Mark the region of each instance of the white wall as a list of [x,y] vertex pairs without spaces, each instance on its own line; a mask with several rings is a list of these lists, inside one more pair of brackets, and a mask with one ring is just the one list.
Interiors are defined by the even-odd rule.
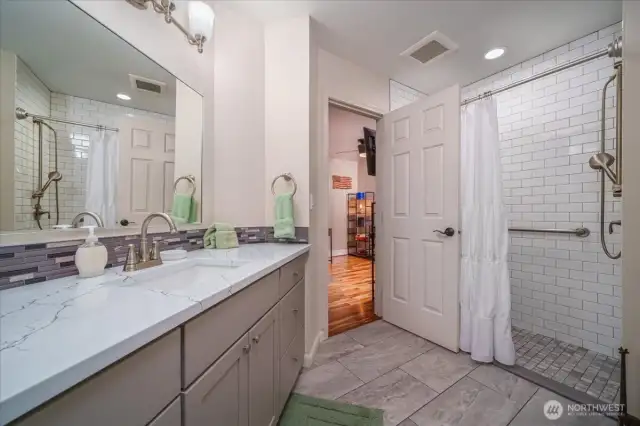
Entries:
[[[209,154],[204,160],[204,168],[212,174],[212,180],[208,180],[209,186],[204,188],[205,192],[215,194],[210,220],[229,222],[239,226],[250,226],[265,225],[265,190],[267,186],[265,174],[265,55],[265,49],[263,25],[234,10],[223,3],[215,3],[216,18],[214,30],[213,49],[215,55],[214,72],[213,115],[214,133],[213,159]],[[211,116],[207,115],[206,119],[211,121]]]
[[389,110],[389,78],[377,75],[350,62],[318,48],[315,57],[317,61],[316,68],[317,78],[312,80],[314,93],[312,97],[314,111],[312,123],[313,138],[310,149],[312,174],[311,189],[315,205],[311,213],[310,230],[310,240],[313,244],[308,267],[310,274],[308,279],[313,280],[307,298],[313,301],[313,313],[316,318],[316,327],[309,332],[318,332],[312,338],[319,336],[326,337],[328,320],[328,304],[327,300],[329,279],[326,256],[329,244],[327,233],[329,222],[327,214],[329,203],[329,190],[324,177],[329,175],[329,98],[337,100],[382,114]]
[[[621,261],[607,258],[600,244],[599,221],[599,173],[589,167],[588,158],[600,149],[599,136],[602,87],[613,71],[613,59],[602,58],[497,95],[500,139],[500,154],[503,166],[504,199],[510,212],[510,226],[542,228],[574,228],[584,226],[592,230],[588,238],[553,234],[510,233],[510,263],[512,302],[512,322],[516,326],[612,356],[617,355],[622,333]],[[606,47],[622,26],[616,24],[565,45],[466,87],[461,94],[466,98],[540,72],[555,65]],[[606,149],[613,149],[615,107],[615,88],[608,91],[606,102]],[[606,221],[619,220],[622,204],[611,196],[611,184],[606,181]],[[613,236],[607,236],[610,249],[620,251],[621,236],[619,228]]]
[[624,37],[623,48],[624,68],[624,95],[623,118],[624,151],[623,174],[623,197],[624,237],[622,246],[623,252],[623,323],[624,329],[623,344],[630,352],[627,359],[627,376],[628,408],[630,414],[640,417],[640,340],[637,335],[640,328],[640,311],[637,306],[640,299],[640,221],[640,192],[636,186],[640,180],[640,168],[637,163],[640,159],[640,144],[635,142],[640,134],[640,65],[640,1],[624,0],[623,5]]
[[[310,21],[308,16],[269,23],[265,26],[265,178],[268,185],[263,189],[266,197],[265,224],[274,224],[274,198],[271,192],[271,183],[275,176],[288,172],[292,174],[297,184],[297,191],[294,198],[294,217],[296,226],[309,227],[309,192],[310,98]],[[291,190],[291,185],[280,178],[276,186],[276,191]]]
[[[356,192],[358,187],[358,165],[357,161],[346,160],[333,157],[330,161],[330,174],[328,183],[330,186],[330,226],[332,229],[332,256],[347,255],[347,194]],[[336,189],[332,188],[332,175],[352,177],[352,189]]]
[[390,80],[389,89],[390,106],[390,110],[394,110],[406,105],[410,104],[421,98],[426,97],[427,95],[401,83],[394,80]]
[[359,192],[368,192],[366,191],[375,192],[376,190],[376,181],[375,176],[370,176],[368,173],[366,158],[358,158],[358,186],[357,188]]
[[[177,79],[176,86],[175,144],[176,142],[174,173],[174,180],[181,176],[191,175],[195,177],[197,188],[194,197],[198,206],[201,206],[202,198],[202,154],[203,102],[202,96],[187,86],[181,81]],[[200,211],[198,207],[198,219],[200,219]]]

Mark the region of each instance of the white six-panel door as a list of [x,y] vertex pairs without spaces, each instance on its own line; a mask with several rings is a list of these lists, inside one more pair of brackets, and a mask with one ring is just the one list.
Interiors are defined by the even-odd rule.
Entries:
[[165,122],[164,120],[144,117],[135,117],[122,120],[119,126],[119,148],[118,201],[117,208],[118,220],[124,219],[140,224],[149,213],[156,212],[168,212],[172,204],[174,176],[175,146],[174,124]]
[[[379,226],[382,242],[376,245],[378,266],[377,280],[383,291],[383,319],[433,342],[457,352],[459,340],[459,316],[458,285],[460,254],[458,229],[459,217],[459,191],[460,91],[457,85],[386,114],[378,123],[377,164],[380,168],[376,181],[380,188],[379,206],[382,210]],[[451,237],[434,231],[443,231],[449,227],[456,231]]]

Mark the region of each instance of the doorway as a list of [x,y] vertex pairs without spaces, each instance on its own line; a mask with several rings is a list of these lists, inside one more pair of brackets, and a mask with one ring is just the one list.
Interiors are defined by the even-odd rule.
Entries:
[[329,107],[329,198],[328,208],[329,228],[328,232],[329,244],[328,263],[330,279],[328,290],[328,335],[333,336],[378,319],[374,312],[375,254],[375,198],[376,184],[371,165],[376,160],[370,157],[369,168],[367,164],[367,155],[372,156],[371,145],[367,150],[365,140],[375,134],[376,120],[371,115],[330,100]]

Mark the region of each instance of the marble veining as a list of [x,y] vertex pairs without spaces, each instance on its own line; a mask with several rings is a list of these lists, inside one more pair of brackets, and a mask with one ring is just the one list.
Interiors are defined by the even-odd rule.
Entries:
[[[89,279],[80,279],[76,276],[0,291],[0,408],[0,424],[4,425],[185,322],[199,313],[213,306],[309,250],[310,246],[302,244],[266,244],[243,246],[229,250],[200,250],[189,253],[187,259],[133,273],[123,273],[121,268],[112,268],[102,276]],[[199,264],[210,266],[197,268]]]

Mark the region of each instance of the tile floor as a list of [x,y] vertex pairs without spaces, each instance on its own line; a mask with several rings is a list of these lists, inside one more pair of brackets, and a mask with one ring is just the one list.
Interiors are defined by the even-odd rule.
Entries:
[[321,344],[312,367],[304,371],[298,380],[295,392],[308,395],[383,409],[385,413],[385,426],[425,426],[430,425],[467,426],[527,426],[531,425],[580,426],[615,426],[614,421],[599,415],[587,417],[563,416],[557,420],[547,420],[543,413],[543,404],[552,398],[566,405],[569,401],[493,365],[476,363],[465,353],[455,354],[383,321],[377,321],[331,338]]
[[512,333],[516,350],[516,364],[550,379],[601,400],[606,403],[615,402],[620,386],[620,369],[619,360],[584,348],[525,330],[514,328]]

